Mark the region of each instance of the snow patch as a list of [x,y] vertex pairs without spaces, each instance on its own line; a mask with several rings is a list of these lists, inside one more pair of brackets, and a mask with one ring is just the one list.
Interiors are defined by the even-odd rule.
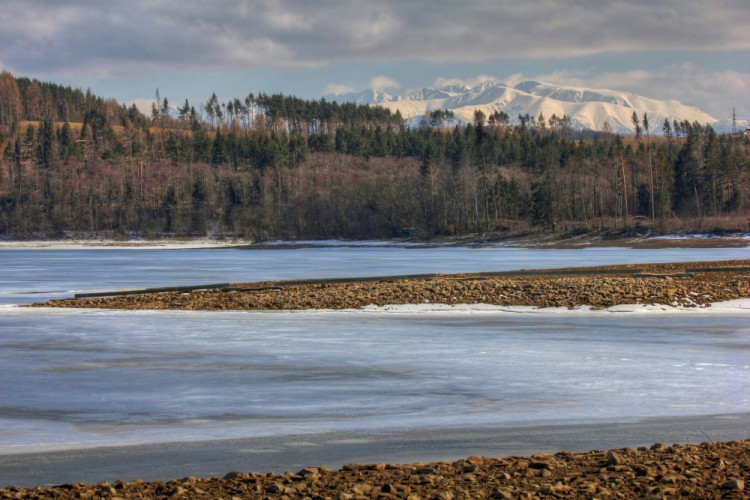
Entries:
[[168,239],[160,240],[129,240],[125,241],[105,239],[99,240],[61,240],[39,241],[6,241],[0,242],[0,250],[51,250],[74,249],[79,250],[102,249],[185,249],[220,248],[252,244],[252,242],[241,240],[218,240],[205,238],[205,239],[173,240]]
[[729,301],[714,303],[707,307],[689,307],[665,305],[635,304],[625,304],[613,306],[605,309],[597,309],[584,305],[573,308],[559,307],[542,308],[533,306],[502,306],[487,304],[404,304],[380,306],[372,305],[366,306],[360,310],[346,310],[350,312],[355,311],[410,314],[419,313],[495,314],[502,313],[514,313],[533,314],[538,313],[568,315],[598,315],[616,313],[641,314],[648,313],[699,314],[713,314],[745,312],[750,313],[750,299],[738,299]]

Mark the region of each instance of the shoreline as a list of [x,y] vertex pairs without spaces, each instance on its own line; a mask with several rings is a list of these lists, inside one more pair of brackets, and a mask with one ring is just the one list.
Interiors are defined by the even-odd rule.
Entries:
[[524,306],[604,309],[624,305],[687,307],[706,307],[713,303],[750,298],[750,260],[607,266],[490,273],[442,274],[407,277],[381,277],[222,284],[219,288],[193,287],[176,287],[168,290],[145,290],[90,294],[98,296],[57,300],[29,305],[35,307],[167,310],[241,311],[284,310],[336,310],[408,305],[454,306],[479,304],[506,307]]
[[[353,432],[238,439],[225,441],[170,443],[85,449],[17,455],[0,455],[0,498],[13,498],[18,493],[37,495],[16,498],[77,498],[79,492],[115,488],[122,498],[165,496],[165,488],[183,487],[187,498],[208,498],[231,495],[232,488],[242,488],[241,498],[258,498],[274,493],[275,485],[296,486],[303,479],[293,472],[311,468],[319,469],[319,481],[306,482],[306,495],[320,494],[334,498],[365,482],[378,489],[384,484],[407,486],[420,498],[433,498],[442,491],[468,491],[470,498],[488,498],[493,490],[484,490],[489,484],[507,489],[513,497],[559,483],[571,487],[571,496],[580,496],[593,483],[598,496],[613,485],[601,475],[619,479],[618,490],[637,496],[646,488],[675,488],[702,497],[707,493],[725,492],[719,487],[727,481],[746,478],[750,448],[745,425],[748,413],[683,417],[634,419],[625,421],[578,424],[526,425],[505,428],[435,429],[383,433]],[[466,461],[481,464],[486,477],[466,477]],[[566,463],[548,468],[529,467],[530,459],[541,460],[542,455],[553,464],[561,460]],[[611,453],[624,457],[621,464],[605,464]],[[606,470],[609,465],[624,465],[630,469]],[[638,467],[651,469],[650,474],[637,473]],[[719,459],[724,463],[720,469],[713,466]],[[675,476],[675,481],[662,481],[667,476]],[[435,469],[430,473],[416,471],[427,468]],[[652,450],[653,443],[666,443]],[[424,482],[420,476],[435,476]]]
[[308,248],[322,248],[335,246],[356,247],[388,247],[421,248],[458,246],[489,247],[495,246],[506,247],[569,249],[599,247],[615,247],[640,249],[750,247],[750,233],[741,233],[729,235],[716,235],[708,233],[647,235],[604,238],[599,235],[564,236],[552,234],[495,236],[474,236],[427,240],[401,239],[379,240],[290,240],[253,241],[231,238],[187,238],[133,239],[126,240],[102,238],[80,239],[22,240],[0,240],[0,250],[53,250],[76,249],[178,249],[233,248],[252,250]]

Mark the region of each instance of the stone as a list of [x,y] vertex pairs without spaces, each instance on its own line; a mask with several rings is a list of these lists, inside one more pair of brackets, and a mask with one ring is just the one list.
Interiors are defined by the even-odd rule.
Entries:
[[545,461],[534,461],[529,463],[528,467],[532,469],[536,469],[539,470],[545,469],[549,470],[552,469],[552,465],[549,462]]
[[169,491],[168,494],[170,497],[175,498],[181,497],[187,494],[187,490],[183,487],[177,486]]
[[416,469],[413,472],[416,474],[422,475],[431,474],[435,474],[437,470],[431,467],[421,467]]
[[719,487],[722,490],[731,490],[744,491],[744,480],[740,479],[731,479],[722,483]]
[[491,493],[490,498],[493,499],[509,500],[513,498],[512,492],[505,490],[500,489],[496,489]]
[[308,467],[301,470],[296,475],[308,481],[317,481],[320,477],[320,475],[317,468],[312,467]]
[[276,483],[271,483],[266,489],[267,492],[271,494],[277,494],[282,492],[284,487]]
[[623,457],[613,452],[609,452],[607,458],[606,465],[611,466],[617,465],[621,465],[625,462],[624,461]]
[[478,468],[477,464],[471,463],[469,463],[463,467],[463,472],[466,473],[471,473],[475,472],[479,469]]
[[380,491],[383,493],[387,493],[392,494],[397,492],[396,487],[388,483],[385,484],[380,487]]

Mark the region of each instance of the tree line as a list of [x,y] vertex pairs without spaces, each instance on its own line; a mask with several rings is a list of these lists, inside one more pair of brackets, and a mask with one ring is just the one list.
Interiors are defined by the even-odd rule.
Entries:
[[198,107],[187,100],[175,107],[157,93],[150,115],[87,91],[16,77],[6,72],[0,74],[0,234],[10,238],[59,237],[70,231],[112,235],[234,235],[260,240],[280,238],[392,238],[407,234],[427,238],[510,232],[651,231],[733,229],[747,230],[750,187],[750,144],[744,136],[716,134],[712,128],[698,123],[665,122],[663,136],[649,136],[648,116],[633,115],[637,135],[626,137],[606,132],[585,135],[572,129],[568,118],[522,116],[514,126],[505,113],[475,113],[473,123],[456,125],[450,113],[440,110],[427,114],[419,127],[407,127],[402,116],[382,108],[260,93],[220,102],[215,94]]

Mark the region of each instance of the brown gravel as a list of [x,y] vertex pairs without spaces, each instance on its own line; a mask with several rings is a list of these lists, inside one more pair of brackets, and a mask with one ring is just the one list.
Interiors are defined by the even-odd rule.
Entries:
[[[219,289],[130,295],[88,299],[71,299],[52,301],[35,306],[124,309],[230,310],[358,309],[369,305],[418,304],[490,304],[504,306],[573,307],[584,305],[601,308],[622,304],[658,304],[689,307],[706,306],[714,302],[750,297],[750,260],[680,264],[651,264],[635,266],[616,266],[538,271],[531,275],[504,273],[500,275],[440,275],[430,278],[291,285],[280,282],[234,284],[231,291]],[[685,274],[685,269],[713,270]]]
[[747,481],[750,477],[750,440],[724,443],[705,443],[698,445],[674,445],[656,444],[648,448],[572,453],[540,454],[529,457],[484,458],[472,457],[454,462],[399,465],[373,464],[350,464],[337,471],[321,467],[307,467],[295,473],[275,474],[232,472],[221,478],[187,478],[165,482],[148,482],[138,481],[93,484],[67,484],[49,488],[0,488],[0,498],[28,499],[47,498],[67,499],[124,498],[214,499],[219,498],[327,499],[338,500],[365,499],[422,499],[599,498],[667,498],[734,499],[745,498]]

